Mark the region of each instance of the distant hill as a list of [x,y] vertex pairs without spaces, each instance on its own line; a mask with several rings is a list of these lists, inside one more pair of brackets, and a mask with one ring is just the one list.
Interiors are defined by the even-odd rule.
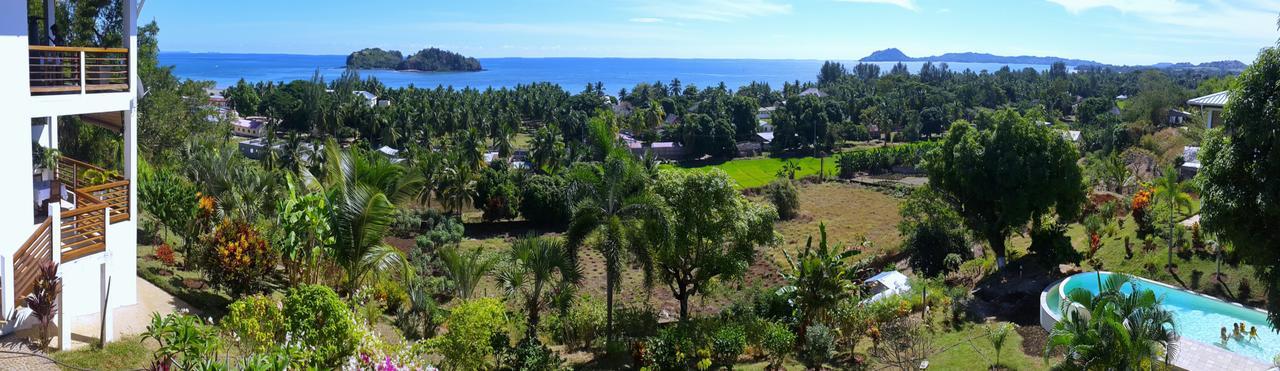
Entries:
[[1244,62],[1233,60],[1218,61],[1195,64],[1185,62],[1177,63],[1161,63],[1144,66],[1123,66],[1103,64],[1095,61],[1054,57],[1020,56],[998,56],[990,54],[969,52],[959,53],[948,53],[936,56],[924,57],[909,57],[895,47],[874,52],[858,61],[867,62],[942,62],[965,63],[1020,64],[1032,64],[1045,65],[1061,62],[1069,66],[1075,66],[1077,71],[1096,69],[1110,69],[1122,72],[1146,69],[1157,69],[1183,71],[1194,71],[1212,74],[1232,74],[1242,72],[1247,66]]
[[906,62],[910,61],[927,62],[981,63],[1018,64],[1049,64],[1061,62],[1071,66],[1092,65],[1102,65],[1094,61],[1053,57],[1025,56],[1000,56],[984,53],[965,52],[961,53],[948,53],[936,56],[924,57],[909,57],[895,47],[874,52],[859,60],[867,62]]
[[482,67],[477,59],[464,56],[460,54],[436,48],[424,49],[405,58],[400,51],[375,48],[368,48],[351,53],[347,58],[346,63],[347,68],[366,69],[392,69],[406,71],[427,71],[440,72],[463,71],[481,71]]

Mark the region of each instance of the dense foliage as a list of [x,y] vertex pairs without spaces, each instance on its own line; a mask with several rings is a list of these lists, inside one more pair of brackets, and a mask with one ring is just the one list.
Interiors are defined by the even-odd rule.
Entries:
[[346,59],[346,67],[354,69],[385,69],[446,72],[451,71],[481,71],[481,66],[478,60],[455,53],[436,48],[424,49],[405,58],[399,50],[383,50],[379,48],[367,48],[351,53]]
[[1257,60],[1240,77],[1225,111],[1226,135],[1210,139],[1201,154],[1203,167],[1199,182],[1203,193],[1202,219],[1205,229],[1217,233],[1225,240],[1233,243],[1246,261],[1256,265],[1259,278],[1265,283],[1270,323],[1280,324],[1280,254],[1280,249],[1275,245],[1280,239],[1280,181],[1269,174],[1280,174],[1280,128],[1274,124],[1280,117],[1275,108],[1280,99],[1280,91],[1274,82],[1280,80],[1280,49],[1268,48],[1261,51]]

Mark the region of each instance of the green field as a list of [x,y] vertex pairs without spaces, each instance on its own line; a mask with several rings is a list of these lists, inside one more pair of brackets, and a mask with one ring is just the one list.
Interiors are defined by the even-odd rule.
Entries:
[[[764,186],[776,178],[785,161],[794,161],[801,167],[796,176],[800,178],[818,175],[821,161],[814,157],[779,158],[765,157],[751,158],[738,159],[722,162],[687,162],[671,165],[664,165],[663,168],[672,168],[702,170],[718,168],[724,171],[738,183],[737,188],[741,189],[756,188]],[[829,178],[836,174],[835,157],[825,157],[825,172]]]

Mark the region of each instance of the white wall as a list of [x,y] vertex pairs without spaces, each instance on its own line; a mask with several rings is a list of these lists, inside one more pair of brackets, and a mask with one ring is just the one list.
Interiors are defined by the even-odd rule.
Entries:
[[29,80],[27,62],[28,58],[26,28],[26,1],[0,0],[0,83],[0,118],[0,153],[4,158],[0,162],[0,193],[8,197],[0,197],[0,253],[9,255],[25,241],[34,229],[33,217],[31,172],[31,124],[28,106],[25,102],[29,99]]

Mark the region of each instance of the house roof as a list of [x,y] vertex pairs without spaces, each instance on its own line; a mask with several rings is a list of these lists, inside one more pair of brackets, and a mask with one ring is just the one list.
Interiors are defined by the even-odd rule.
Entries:
[[894,287],[904,285],[908,282],[908,277],[897,271],[889,271],[885,272],[882,272],[873,276],[864,282],[880,282],[887,287]]
[[818,97],[826,97],[828,94],[816,88],[808,88],[797,95],[801,96],[814,95]]
[[1188,105],[1204,107],[1210,107],[1223,108],[1230,98],[1230,91],[1224,91],[1216,93],[1191,99],[1187,101]]
[[774,138],[774,133],[772,132],[760,132],[756,134],[758,135],[757,136],[766,142],[772,142]]

